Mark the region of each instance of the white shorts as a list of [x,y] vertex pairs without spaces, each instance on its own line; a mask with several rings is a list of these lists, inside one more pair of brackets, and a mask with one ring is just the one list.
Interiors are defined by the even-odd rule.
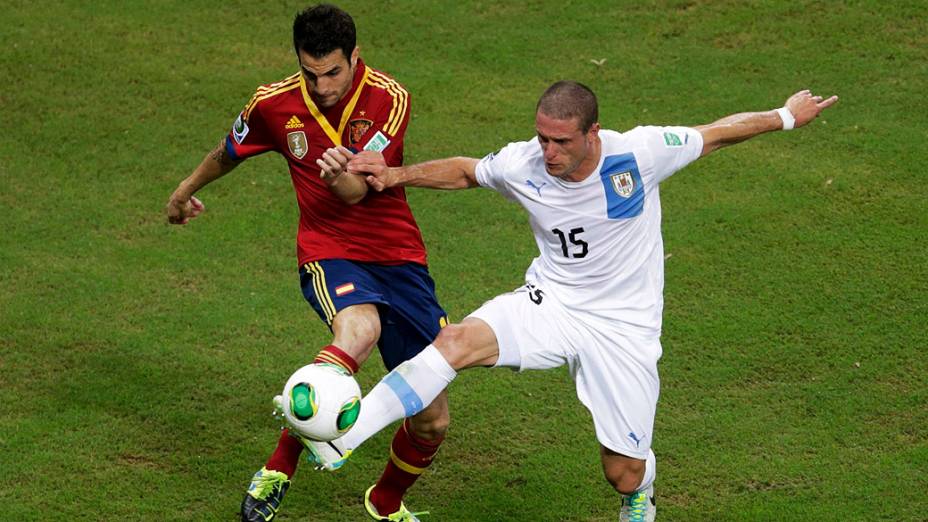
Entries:
[[501,295],[486,303],[470,315],[487,322],[496,335],[499,346],[499,359],[497,366],[523,370],[555,368],[567,364],[575,381],[578,397],[591,413],[598,441],[610,450],[634,458],[645,459],[651,446],[653,425],[659,392],[657,364],[662,352],[659,338],[647,339],[628,336],[603,324],[593,325],[583,314],[565,308],[549,294],[537,294],[538,288],[526,286],[510,293]]

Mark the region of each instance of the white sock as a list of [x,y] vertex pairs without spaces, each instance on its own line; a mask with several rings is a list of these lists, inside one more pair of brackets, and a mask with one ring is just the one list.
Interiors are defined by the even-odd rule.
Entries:
[[653,450],[649,450],[649,453],[646,459],[645,472],[641,483],[638,488],[638,491],[642,491],[648,489],[653,483],[656,477],[656,458]]
[[427,406],[447,387],[457,374],[435,347],[431,344],[411,359],[402,363],[389,373],[362,399],[360,413],[357,422],[346,435],[341,440],[348,449],[356,448],[369,438],[394,421],[417,414]]

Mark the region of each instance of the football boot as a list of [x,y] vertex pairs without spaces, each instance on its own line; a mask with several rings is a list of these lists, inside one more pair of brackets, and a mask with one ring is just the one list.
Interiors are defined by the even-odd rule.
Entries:
[[370,500],[371,493],[375,486],[371,486],[365,493],[365,507],[368,513],[373,520],[395,522],[420,522],[418,515],[425,515],[430,513],[428,511],[422,512],[410,512],[402,502],[398,511],[394,513],[385,516],[378,513],[377,509]]
[[269,522],[275,518],[279,509],[282,500],[291,483],[286,474],[263,467],[253,477],[241,505],[241,521],[246,522]]
[[654,496],[653,485],[645,490],[636,492],[631,495],[621,495],[622,503],[620,511],[620,522],[654,522],[656,514],[656,504]]

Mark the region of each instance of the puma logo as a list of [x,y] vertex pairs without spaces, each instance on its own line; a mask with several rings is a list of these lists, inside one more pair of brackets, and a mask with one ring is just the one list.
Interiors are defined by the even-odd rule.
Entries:
[[530,187],[536,190],[537,193],[540,198],[540,192],[543,187],[547,185],[547,182],[543,182],[539,185],[535,185],[533,181],[531,180],[526,180],[526,184]]

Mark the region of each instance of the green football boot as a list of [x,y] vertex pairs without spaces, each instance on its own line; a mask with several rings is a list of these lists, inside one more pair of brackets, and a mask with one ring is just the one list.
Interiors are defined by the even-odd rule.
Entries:
[[656,504],[654,496],[653,485],[647,489],[636,492],[631,495],[622,495],[622,504],[620,512],[620,522],[654,522],[656,514]]
[[386,516],[379,514],[376,508],[370,500],[371,493],[375,486],[371,486],[365,493],[365,507],[371,518],[378,521],[399,522],[420,522],[418,515],[425,515],[430,513],[428,511],[422,512],[410,512],[402,502],[397,512]]
[[254,476],[241,505],[241,521],[246,522],[269,522],[275,518],[279,509],[282,500],[291,483],[284,473],[262,467]]
[[330,441],[317,441],[304,437],[288,423],[283,412],[283,398],[280,394],[273,398],[274,409],[272,413],[288,430],[290,435],[298,439],[307,451],[306,460],[317,470],[335,471],[342,467],[351,455],[353,451],[344,446],[341,438]]

